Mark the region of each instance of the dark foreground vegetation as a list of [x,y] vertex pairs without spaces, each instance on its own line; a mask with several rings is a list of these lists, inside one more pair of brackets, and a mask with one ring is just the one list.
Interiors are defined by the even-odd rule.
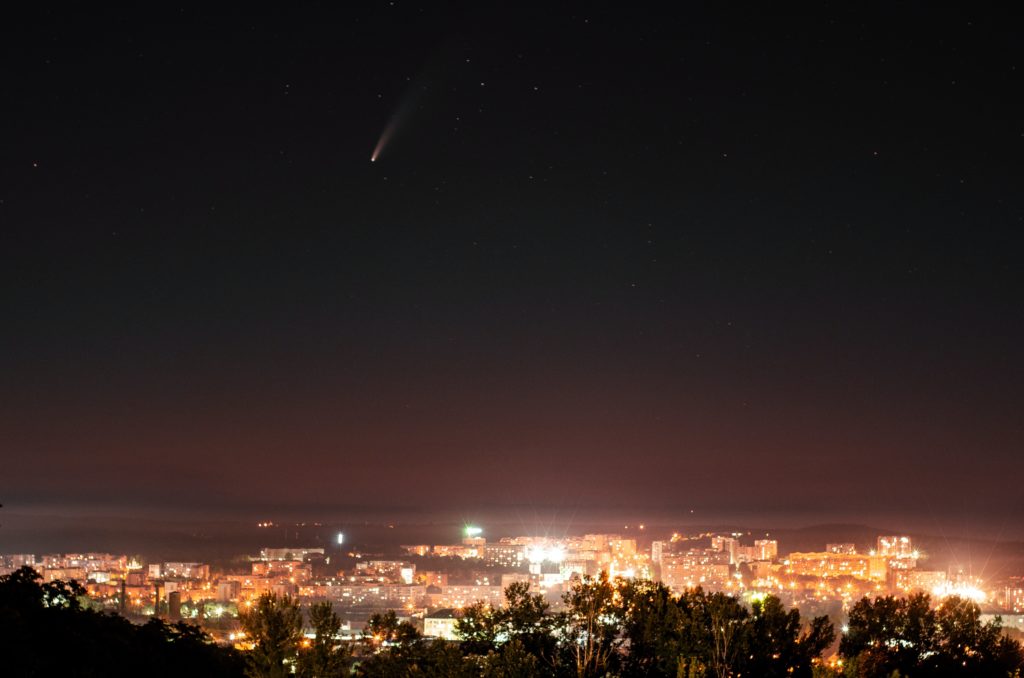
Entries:
[[205,675],[214,676],[244,676],[246,663],[240,652],[212,644],[208,635],[195,626],[185,623],[170,624],[154,619],[143,625],[136,625],[117,615],[98,612],[88,609],[84,591],[77,583],[41,583],[35,570],[26,567],[0,578],[0,676],[7,678],[93,677],[150,676],[162,678]]
[[[797,610],[786,610],[777,598],[768,596],[746,606],[731,596],[694,590],[676,598],[660,583],[583,579],[565,597],[565,611],[552,614],[543,598],[519,583],[507,589],[508,606],[496,611],[481,605],[468,607],[456,624],[463,640],[458,643],[424,639],[415,628],[390,612],[372,616],[364,640],[350,644],[336,641],[341,624],[328,603],[313,604],[303,611],[295,599],[264,595],[240,619],[251,647],[246,652],[214,644],[206,633],[187,623],[169,624],[156,620],[137,626],[118,616],[88,609],[80,586],[59,582],[44,584],[30,568],[0,578],[0,676],[225,676],[326,678],[333,676],[395,677],[418,676],[491,678],[632,676],[713,677],[834,676],[1019,676],[1024,666],[1021,644],[1002,635],[999,623],[981,624],[978,607],[969,601],[950,599],[934,610],[928,597],[863,599],[851,611],[849,625],[839,644],[840,666],[826,666],[821,657],[835,642],[835,630],[826,617],[803,620]],[[315,638],[303,637],[303,626],[314,630]]]

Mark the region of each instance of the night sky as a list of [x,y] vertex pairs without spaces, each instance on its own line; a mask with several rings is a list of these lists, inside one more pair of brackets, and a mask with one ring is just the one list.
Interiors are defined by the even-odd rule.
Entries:
[[614,9],[420,4],[397,1],[267,13],[211,14],[197,8],[126,14],[95,6],[6,17],[0,29],[3,78],[0,142],[0,498],[7,512],[50,506],[116,506],[136,511],[297,509],[313,516],[350,507],[472,511],[530,506],[704,516],[744,514],[762,518],[1002,521],[1013,532],[1024,509],[1024,314],[1020,234],[1024,226],[1024,100],[1018,23],[964,3],[958,13],[907,3],[870,15],[847,3],[819,3],[817,14],[785,14],[780,6],[721,13],[695,3],[670,16],[619,2]]

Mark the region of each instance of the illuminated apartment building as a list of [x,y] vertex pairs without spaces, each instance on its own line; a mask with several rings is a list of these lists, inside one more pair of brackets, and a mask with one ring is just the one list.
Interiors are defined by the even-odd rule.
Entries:
[[674,591],[680,592],[700,586],[712,590],[722,587],[728,582],[730,574],[729,552],[701,549],[694,549],[681,554],[666,554],[662,556],[661,567],[661,581]]
[[886,579],[888,568],[888,559],[880,556],[851,555],[826,552],[816,552],[802,553],[796,552],[788,555],[784,562],[786,574],[790,574],[821,577],[833,577],[848,576],[863,580],[882,581]]

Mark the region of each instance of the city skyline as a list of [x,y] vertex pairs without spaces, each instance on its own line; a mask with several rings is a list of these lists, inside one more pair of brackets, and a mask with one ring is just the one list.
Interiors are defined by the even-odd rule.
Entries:
[[[891,533],[851,536],[836,526],[825,541],[803,550],[782,535],[730,531],[665,531],[645,524],[625,525],[615,531],[505,535],[482,524],[449,525],[432,540],[369,547],[332,525],[259,522],[262,546],[205,561],[112,552],[0,553],[0,606],[28,611],[4,632],[19,633],[26,619],[36,626],[41,622],[33,607],[50,610],[44,619],[76,619],[85,628],[118,629],[121,636],[159,639],[142,657],[169,650],[172,656],[201,649],[187,664],[226,675],[301,674],[310,663],[333,657],[331,675],[383,675],[380,664],[434,676],[486,675],[479,663],[514,665],[510,655],[519,642],[526,675],[579,675],[578,644],[560,638],[579,618],[584,629],[596,615],[604,620],[607,648],[584,673],[598,677],[609,666],[623,665],[631,676],[678,675],[685,663],[703,675],[889,675],[893,665],[938,675],[1003,675],[1024,667],[1024,583],[1019,558],[1010,569],[994,567],[982,574],[935,557],[932,547],[949,548],[950,543]],[[28,674],[38,667],[67,665],[67,658],[31,650],[34,634],[21,631],[22,645],[9,659]],[[104,667],[129,664],[123,654],[90,645],[74,652],[89,665],[105,656]],[[328,538],[311,547],[309,539],[274,534],[299,527],[328,531]],[[716,656],[722,641],[748,643],[752,650]],[[683,648],[658,641],[684,638]],[[570,650],[560,660],[554,649]],[[520,645],[532,635],[537,644]]]
[[[358,638],[362,621],[374,611],[393,609],[405,618],[430,624],[432,616],[466,609],[479,601],[496,610],[503,606],[509,584],[527,584],[557,610],[563,595],[583,578],[606,575],[611,581],[659,581],[678,597],[699,587],[709,592],[723,592],[750,603],[774,594],[788,606],[828,613],[838,621],[864,596],[929,594],[937,602],[953,596],[972,600],[987,614],[1006,614],[1009,627],[1024,629],[1024,582],[1019,561],[1012,567],[974,568],[969,564],[946,560],[931,549],[944,546],[939,539],[921,540],[910,535],[861,533],[852,542],[844,531],[822,532],[832,542],[794,541],[792,535],[727,531],[682,532],[629,524],[612,533],[578,531],[572,534],[515,534],[499,536],[483,526],[469,525],[436,533],[443,540],[371,546],[353,542],[352,535],[327,529],[333,537],[316,545],[308,538],[286,545],[273,535],[278,525],[259,523],[265,546],[226,558],[191,560],[89,551],[77,552],[0,554],[0,576],[29,566],[45,581],[78,581],[97,604],[136,617],[168,615],[172,619],[185,617],[212,628],[220,641],[236,640],[237,622],[231,621],[263,594],[288,595],[308,603],[328,599],[346,621],[346,639]],[[441,636],[447,640],[459,640],[449,625]],[[408,537],[430,537],[422,532]]]

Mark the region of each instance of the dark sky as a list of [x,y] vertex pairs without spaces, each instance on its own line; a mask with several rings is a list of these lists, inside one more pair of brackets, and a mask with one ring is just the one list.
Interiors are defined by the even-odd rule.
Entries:
[[[93,6],[6,17],[0,29],[3,81],[0,135],[0,500],[10,509],[61,504],[180,508],[399,506],[457,510],[526,505],[798,516],[805,518],[920,515],[998,520],[1024,512],[1022,239],[1024,119],[1018,23],[967,4],[955,12],[902,2],[874,15],[846,3],[821,3],[816,14],[718,12],[696,2],[670,15],[618,3],[615,10],[396,2],[229,15],[179,8],[130,15]],[[369,156],[391,120],[394,131],[374,164]]]

